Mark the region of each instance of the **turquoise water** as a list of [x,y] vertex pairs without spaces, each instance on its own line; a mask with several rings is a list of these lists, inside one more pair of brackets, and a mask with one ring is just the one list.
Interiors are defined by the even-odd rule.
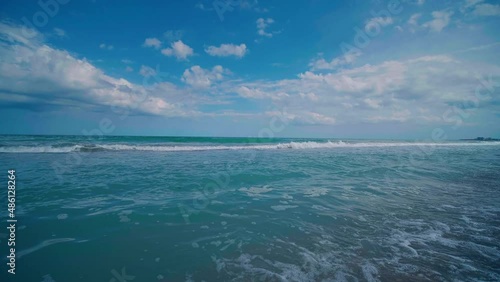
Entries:
[[211,138],[171,137],[107,137],[97,141],[73,136],[0,136],[0,168],[4,176],[1,203],[1,222],[7,227],[7,169],[16,169],[17,262],[15,278],[6,274],[7,232],[4,226],[0,230],[0,249],[3,260],[0,281],[340,281],[500,281],[500,142],[475,142],[453,141],[444,143],[364,140]]

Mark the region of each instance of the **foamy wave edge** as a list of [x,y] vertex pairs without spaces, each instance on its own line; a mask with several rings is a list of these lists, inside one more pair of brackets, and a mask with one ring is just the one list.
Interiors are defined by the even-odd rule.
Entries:
[[0,153],[60,153],[83,152],[110,151],[148,151],[171,152],[194,151],[225,150],[261,150],[284,149],[307,149],[342,148],[365,148],[388,147],[426,147],[430,146],[443,147],[453,147],[460,146],[464,147],[475,146],[499,146],[500,142],[466,142],[444,143],[422,142],[417,143],[403,142],[384,142],[377,143],[373,142],[365,143],[351,143],[340,141],[334,142],[330,141],[326,142],[316,142],[310,141],[308,142],[294,142],[275,144],[249,145],[241,146],[243,145],[197,146],[148,145],[105,144],[87,145],[77,145],[61,147],[43,146],[8,146],[0,147]]

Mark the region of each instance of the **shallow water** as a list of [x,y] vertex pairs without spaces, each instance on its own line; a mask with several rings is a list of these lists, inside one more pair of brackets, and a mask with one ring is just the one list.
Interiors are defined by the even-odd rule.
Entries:
[[[16,213],[18,221],[16,281],[118,281],[124,273],[127,281],[471,281],[500,281],[500,142],[449,142],[436,145],[424,142],[380,141],[277,140],[271,141],[240,139],[197,139],[177,140],[157,138],[115,137],[89,143],[79,137],[10,137],[0,137],[0,167],[7,181],[7,169],[15,169],[17,178]],[[0,250],[6,254],[6,231],[2,227],[0,234]],[[7,209],[6,185],[2,192],[2,205]],[[6,225],[6,213],[2,212],[2,221]],[[6,275],[5,259],[1,277]]]

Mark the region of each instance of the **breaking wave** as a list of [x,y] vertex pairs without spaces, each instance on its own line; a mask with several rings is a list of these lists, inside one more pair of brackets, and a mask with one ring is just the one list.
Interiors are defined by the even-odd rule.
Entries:
[[193,151],[228,150],[261,150],[284,149],[318,149],[341,148],[363,148],[386,147],[419,147],[436,146],[441,147],[466,146],[499,146],[500,142],[447,142],[443,143],[423,142],[348,142],[338,141],[318,142],[308,141],[306,142],[292,142],[276,144],[260,144],[238,145],[216,145],[180,146],[156,144],[152,145],[138,144],[92,144],[63,146],[49,145],[19,146],[0,146],[0,153],[59,153],[82,152],[113,151],[151,151],[170,152]]

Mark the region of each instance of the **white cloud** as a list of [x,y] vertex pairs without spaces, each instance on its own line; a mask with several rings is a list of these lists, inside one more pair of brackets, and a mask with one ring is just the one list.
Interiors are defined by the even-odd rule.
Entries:
[[320,125],[318,124],[325,125],[330,125],[335,123],[335,118],[331,117],[321,114],[313,112],[309,112],[302,115],[298,118],[298,122],[304,123],[307,124],[313,124]]
[[[178,86],[170,82],[155,81],[162,71],[145,66],[134,68],[151,83],[135,84],[125,79],[110,77],[86,60],[63,50],[58,50],[45,44],[42,35],[33,30],[35,36],[28,38],[18,28],[0,23],[0,55],[0,103],[30,104],[35,106],[46,105],[53,107],[76,107],[92,110],[109,111],[110,107],[132,108],[134,112],[166,116],[217,116],[266,117],[274,109],[286,109],[285,119],[296,125],[331,124],[406,122],[434,123],[443,121],[442,115],[451,105],[470,100],[480,82],[470,73],[475,69],[492,76],[493,82],[500,78],[500,67],[479,62],[461,61],[454,57],[442,55],[424,56],[403,60],[390,60],[376,64],[350,67],[345,57],[336,58],[330,61],[318,60],[311,62],[311,69],[291,79],[273,80],[262,80],[226,79],[231,72],[219,65],[207,70],[196,65],[185,70],[180,80],[185,83]],[[224,104],[231,108],[235,95],[263,106],[263,112],[243,113],[232,110],[214,113],[198,112],[197,107],[203,104]],[[497,96],[480,101],[481,110],[500,104]],[[352,54],[351,61],[357,58],[357,54]]]
[[424,56],[413,59],[408,60],[408,62],[412,63],[419,62],[435,62],[446,63],[457,62],[456,60],[449,56],[443,55],[435,55],[433,56]]
[[284,122],[290,123],[296,125],[332,125],[336,123],[336,121],[333,117],[315,112],[311,111],[295,111],[292,113],[287,110],[283,112],[277,111],[271,111],[264,113],[270,117],[278,117]]
[[[439,122],[444,123],[442,115],[452,104],[470,100],[478,84],[477,78],[471,75],[468,70],[472,67],[452,57],[443,55],[424,56],[402,61],[388,61],[375,65],[366,65],[354,68],[338,69],[328,73],[317,73],[310,71],[300,74],[297,79],[287,79],[275,81],[240,82],[233,88],[233,92],[246,99],[268,101],[278,108],[286,108],[288,120],[296,124],[356,123],[362,121],[374,123],[417,121],[421,123],[432,123]],[[482,66],[482,72],[491,73],[493,77],[500,78],[500,67],[488,66]],[[416,110],[415,105],[430,110],[424,114]],[[323,120],[318,116],[306,113],[315,113],[334,120]],[[482,105],[487,105],[489,101],[481,101]]]
[[150,76],[154,76],[158,73],[152,68],[147,66],[142,65],[140,70],[139,72],[142,76],[146,77]]
[[427,22],[422,25],[422,27],[428,28],[432,30],[432,31],[439,32],[444,28],[450,23],[450,19],[453,14],[453,12],[443,11],[434,11],[433,13],[432,11],[433,20]]
[[129,66],[128,65],[125,69],[126,72],[133,72],[133,68]]
[[223,44],[218,47],[214,46],[209,46],[209,47],[205,49],[205,52],[212,56],[217,56],[221,57],[234,56],[241,58],[248,52],[247,48],[245,44],[236,45],[232,44]]
[[480,4],[476,5],[473,11],[473,14],[479,16],[500,16],[500,5],[486,4]]
[[66,33],[63,29],[59,28],[54,28],[53,30],[55,35],[61,37],[66,37]]
[[418,25],[418,20],[421,16],[421,14],[420,13],[416,13],[411,16],[410,17],[408,21],[408,24],[413,25]]
[[104,43],[101,43],[99,46],[100,49],[105,49],[110,50],[114,49],[114,46],[112,45],[108,45]]
[[182,77],[182,81],[189,85],[190,85],[196,88],[207,88],[211,86],[214,82],[222,80],[224,74],[229,74],[230,72],[226,69],[219,65],[212,68],[212,70],[208,70],[204,69],[197,65],[185,70]]
[[127,64],[131,64],[134,62],[132,60],[126,59],[122,59],[121,62]]
[[265,18],[260,18],[256,21],[257,27],[257,32],[260,36],[271,37],[273,36],[273,34],[266,31],[266,30],[270,24],[274,23],[274,20],[271,18],[263,19]]
[[162,43],[161,42],[159,39],[155,38],[146,38],[143,44],[144,47],[151,47],[157,49],[159,49],[160,48]]
[[163,55],[170,56],[174,56],[179,60],[186,60],[188,57],[193,55],[194,53],[192,48],[185,44],[180,40],[171,44],[171,48],[166,48],[161,51]]
[[266,93],[258,89],[249,89],[251,88],[244,86],[240,86],[242,87],[238,87],[235,92],[241,96],[241,97],[255,99],[260,99],[267,98],[268,96]]
[[[0,52],[3,58],[0,62],[0,87],[2,93],[11,93],[7,95],[0,94],[0,102],[16,101],[20,105],[32,105],[28,108],[48,106],[65,108],[72,107],[81,108],[87,110],[100,109],[98,111],[127,108],[129,112],[144,113],[166,116],[183,116],[194,111],[186,108],[179,98],[175,98],[176,103],[169,102],[166,97],[173,97],[174,93],[179,93],[183,91],[176,88],[169,92],[157,91],[160,86],[166,84],[165,82],[155,84],[155,87],[146,88],[145,86],[134,84],[122,78],[110,77],[90,63],[85,59],[78,59],[67,51],[55,49],[45,44],[42,36],[35,30],[10,24],[0,23],[0,38],[9,39],[7,43],[0,45]],[[34,37],[25,35],[31,33]]]
[[318,97],[312,92],[308,92],[310,93],[299,93],[299,96],[304,99],[308,99],[315,102],[318,101]]
[[16,26],[9,23],[5,23],[0,21],[0,39],[6,41],[10,42],[14,42],[17,44],[21,44],[31,48],[42,44],[45,38],[42,34],[35,30],[27,27],[21,26]]
[[253,88],[245,86],[239,86],[241,87],[237,87],[234,91],[235,92],[240,96],[244,98],[255,99],[267,99],[278,100],[289,97],[289,95],[283,92],[266,92],[261,90],[257,88]]
[[466,0],[463,6],[464,9],[467,9],[473,7],[477,4],[484,2],[484,0]]
[[387,26],[393,23],[393,21],[392,17],[385,17],[387,18],[381,17],[375,17],[370,19],[366,22],[365,29],[365,30],[369,30],[374,27],[377,26],[378,26],[382,27]]
[[304,111],[306,112],[298,112],[295,114],[293,114],[291,120],[293,124],[300,125],[332,125],[336,123],[335,118],[329,116],[314,112],[310,112]]
[[353,51],[355,52],[349,52],[345,54],[344,55],[333,59],[329,62],[322,58],[313,61],[308,65],[310,66],[312,70],[332,70],[345,65],[353,63],[358,57],[362,55],[362,53],[358,51]]
[[386,91],[390,91],[400,85],[404,79],[404,74],[406,70],[406,66],[400,62],[394,61],[389,61],[377,66],[366,65],[355,69],[343,70],[337,73],[318,74],[311,72],[306,72],[298,76],[303,80],[313,84],[322,84],[338,92],[353,93],[367,91],[376,94],[380,94]]
[[387,115],[379,115],[371,116],[366,118],[365,121],[370,122],[376,123],[381,122],[404,122],[408,121],[411,117],[412,116],[412,112],[407,109],[403,109],[405,110],[395,110],[391,113]]

